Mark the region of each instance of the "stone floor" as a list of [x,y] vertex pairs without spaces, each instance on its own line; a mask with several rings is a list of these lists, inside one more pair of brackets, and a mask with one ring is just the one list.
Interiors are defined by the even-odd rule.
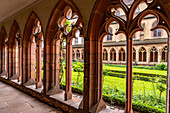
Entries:
[[0,113],[63,113],[63,112],[49,106],[41,102],[36,99],[31,97],[24,93],[12,87],[1,82],[0,83]]
[[[49,106],[26,94],[2,82],[0,82],[0,113],[64,113],[61,111],[56,109]],[[50,97],[53,98],[54,98],[64,103],[74,107],[77,108],[78,108],[83,97],[82,96],[82,95],[77,94],[73,94],[73,99],[66,101],[64,101],[64,93],[60,93],[62,94],[57,94]],[[109,103],[105,103],[107,104],[107,108],[101,111],[100,113],[124,113],[124,107],[116,106],[114,105],[110,105]],[[28,88],[35,90],[38,92],[41,92],[42,89],[40,89],[36,90],[34,86],[29,86]],[[13,80],[13,82],[20,84],[17,80]],[[135,112],[134,110],[134,113],[141,113],[139,112]]]

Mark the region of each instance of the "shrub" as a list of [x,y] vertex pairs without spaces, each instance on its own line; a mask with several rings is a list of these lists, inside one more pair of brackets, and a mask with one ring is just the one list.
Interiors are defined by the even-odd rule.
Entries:
[[160,70],[165,70],[163,69],[167,66],[165,64],[161,63],[157,65],[155,69]]

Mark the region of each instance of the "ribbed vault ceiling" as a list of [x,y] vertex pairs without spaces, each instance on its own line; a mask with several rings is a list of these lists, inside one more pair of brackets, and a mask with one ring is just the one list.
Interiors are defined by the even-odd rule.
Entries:
[[0,22],[1,22],[6,19],[8,18],[19,11],[25,8],[26,7],[27,7],[32,4],[36,2],[37,1],[39,0],[0,0]]

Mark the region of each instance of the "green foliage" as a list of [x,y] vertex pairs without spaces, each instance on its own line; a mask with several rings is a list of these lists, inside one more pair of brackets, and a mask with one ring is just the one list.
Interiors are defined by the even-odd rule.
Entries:
[[166,67],[165,69],[166,65],[162,63],[161,63],[157,65],[155,69],[160,70],[162,70],[166,69]]
[[[164,78],[158,78],[161,76],[154,76],[140,75],[134,74],[133,76],[134,80],[133,89],[133,109],[143,112],[165,113],[166,101],[166,92],[162,90],[161,98],[161,102],[160,99],[160,91],[154,86],[157,86],[157,82],[162,84],[162,87],[166,87],[166,84],[161,83],[166,81],[166,79]],[[103,98],[104,100],[113,104],[121,105],[125,105],[126,77],[125,70],[124,72],[125,67],[121,67],[105,66],[104,64],[103,69],[104,80],[103,85]],[[74,64],[73,62],[72,81],[72,88],[73,92],[79,93],[82,94],[84,85],[83,84],[84,79],[83,75],[83,71],[79,72],[78,68],[79,68],[83,69],[84,65],[84,64],[79,62],[75,62]],[[162,75],[167,72],[166,71],[154,70],[158,72],[153,72],[153,70],[146,69],[140,69],[140,72],[147,73],[151,73],[157,75]],[[79,75],[79,79],[78,83],[80,84],[77,84],[77,78],[80,73],[81,75],[80,77]],[[138,68],[133,69],[139,72]],[[63,86],[65,86],[65,79],[63,83]],[[65,69],[64,71],[64,79],[65,77]],[[111,70],[114,70],[118,72],[114,72]],[[123,71],[123,73],[121,72],[119,71]]]
[[[167,70],[167,66],[164,64],[163,63],[156,65],[155,63],[155,66],[133,66],[133,68],[142,69],[156,70]],[[126,65],[122,65],[108,64],[104,64],[104,66],[117,67],[126,67]]]
[[84,64],[80,62],[77,62],[73,63],[73,70],[76,72],[83,72],[84,70]]
[[72,24],[67,18],[66,21],[64,25],[65,27],[67,24],[67,29],[69,33],[71,30],[71,24]]
[[166,89],[162,83],[158,83],[157,86],[157,88],[160,92],[159,102],[161,102],[161,97],[163,92],[167,90]]

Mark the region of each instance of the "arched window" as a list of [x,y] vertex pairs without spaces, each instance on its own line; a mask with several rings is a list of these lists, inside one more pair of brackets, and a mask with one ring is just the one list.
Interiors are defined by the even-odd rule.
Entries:
[[125,61],[125,51],[122,47],[119,51],[119,61]]
[[76,59],[79,60],[80,60],[80,53],[78,49],[76,52]]
[[104,49],[103,52],[103,61],[107,61],[108,59],[108,54],[106,49]]
[[[162,28],[161,30],[160,28],[155,30],[151,33],[153,33],[153,37],[161,37],[162,35]],[[156,27],[158,23],[156,20],[152,25],[152,28]]]
[[75,54],[73,49],[72,54],[72,58],[74,61],[75,57]]
[[[107,41],[108,41],[112,40],[112,36],[111,35],[107,35]],[[111,27],[109,27],[109,33],[113,34],[111,33],[113,32]]]
[[150,62],[158,62],[158,49],[157,51],[156,47],[152,47],[152,49],[150,51]]
[[136,51],[134,47],[133,50],[133,61],[136,61]]
[[111,48],[110,55],[110,61],[116,61],[116,52],[114,48],[112,50]]
[[120,12],[119,9],[116,13],[117,16],[120,16]]
[[78,38],[75,38],[75,44],[78,44]]
[[139,7],[138,7],[135,12],[136,13],[140,12],[139,11]]
[[168,50],[167,46],[165,46],[162,51],[162,62],[167,62],[167,56]]
[[146,54],[147,56],[146,49],[143,47],[141,47],[139,50],[139,62],[146,62]]
[[82,51],[82,60],[84,60],[84,48]]

